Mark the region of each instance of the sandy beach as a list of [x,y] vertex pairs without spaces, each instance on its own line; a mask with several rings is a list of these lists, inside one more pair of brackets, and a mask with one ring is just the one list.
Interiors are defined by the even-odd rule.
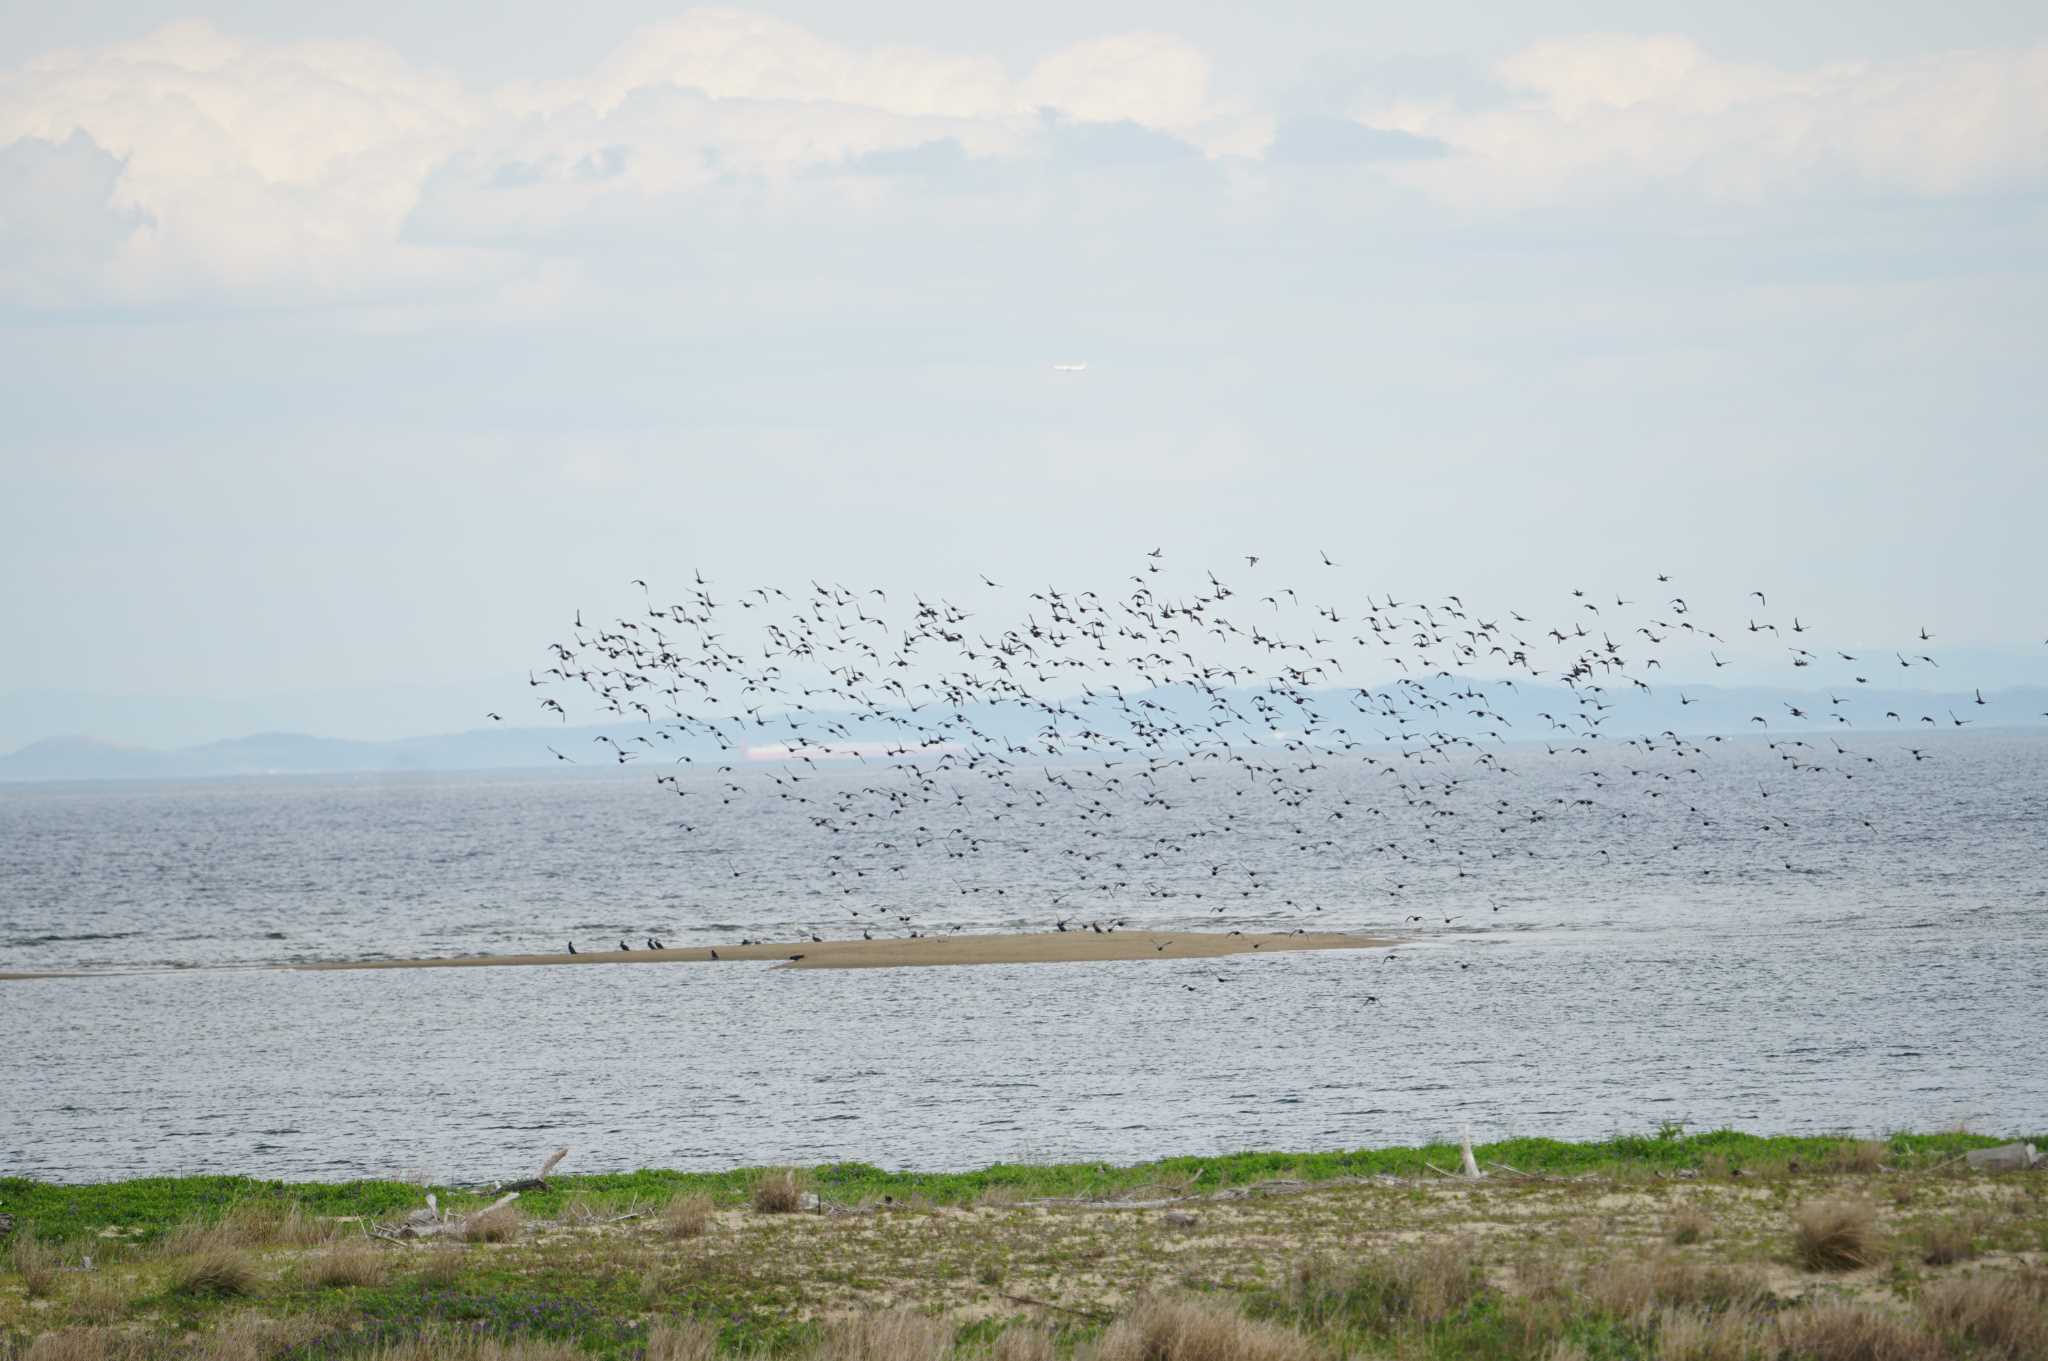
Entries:
[[1291,934],[1120,931],[1111,933],[1069,931],[1022,934],[968,934],[901,939],[845,940],[642,950],[331,962],[288,966],[310,970],[614,964],[705,963],[714,962],[776,961],[784,968],[866,968],[1200,958],[1301,950],[1368,949],[1398,943],[1393,939],[1339,933]]

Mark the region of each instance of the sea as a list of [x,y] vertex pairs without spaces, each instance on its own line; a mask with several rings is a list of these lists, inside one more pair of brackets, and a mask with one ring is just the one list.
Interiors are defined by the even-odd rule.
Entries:
[[[752,775],[575,770],[0,785],[0,971],[67,975],[0,983],[0,1174],[68,1182],[193,1173],[474,1182],[528,1175],[558,1146],[576,1171],[862,1161],[890,1168],[957,1169],[1014,1161],[1134,1160],[1250,1149],[1327,1150],[1472,1136],[1591,1138],[1678,1126],[1781,1131],[2048,1130],[2048,731],[1859,735],[1848,752],[1734,737],[1691,756],[1508,745],[1484,763],[1455,750],[1428,764],[1299,759],[1280,780],[1185,766],[1140,791],[1106,761],[1020,769],[1009,786],[970,769],[929,772],[894,816],[820,816],[897,775],[867,763],[805,770],[801,788]],[[1206,959],[804,972],[753,963],[306,972],[293,963],[642,946],[1057,928],[1361,932],[1394,946]]]

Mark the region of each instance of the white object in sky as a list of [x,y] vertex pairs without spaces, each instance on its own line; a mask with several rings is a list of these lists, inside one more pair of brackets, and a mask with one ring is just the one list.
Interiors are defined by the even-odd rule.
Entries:
[[1087,364],[1083,361],[1073,363],[1055,363],[1052,367],[1055,372],[1081,372],[1087,370]]

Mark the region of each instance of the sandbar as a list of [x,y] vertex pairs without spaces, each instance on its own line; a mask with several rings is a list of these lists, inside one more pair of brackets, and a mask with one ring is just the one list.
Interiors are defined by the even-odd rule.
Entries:
[[901,938],[607,951],[309,963],[286,966],[306,970],[737,962],[775,962],[786,968],[876,968],[1200,958],[1307,950],[1358,950],[1400,944],[1396,939],[1343,933],[1174,932],[1121,930],[1114,932],[1077,931],[1004,934],[954,934]]

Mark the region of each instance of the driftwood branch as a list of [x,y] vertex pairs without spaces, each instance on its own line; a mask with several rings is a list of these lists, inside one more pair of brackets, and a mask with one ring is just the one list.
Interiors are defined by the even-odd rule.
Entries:
[[539,1170],[533,1177],[505,1184],[497,1189],[516,1192],[533,1191],[544,1191],[548,1189],[547,1175],[570,1153],[569,1147],[565,1146],[556,1150],[544,1161]]
[[1002,1298],[1015,1302],[1066,1313],[1096,1321],[1107,1321],[1110,1316],[1104,1313],[1062,1305],[1028,1296],[1006,1292],[998,1292]]

